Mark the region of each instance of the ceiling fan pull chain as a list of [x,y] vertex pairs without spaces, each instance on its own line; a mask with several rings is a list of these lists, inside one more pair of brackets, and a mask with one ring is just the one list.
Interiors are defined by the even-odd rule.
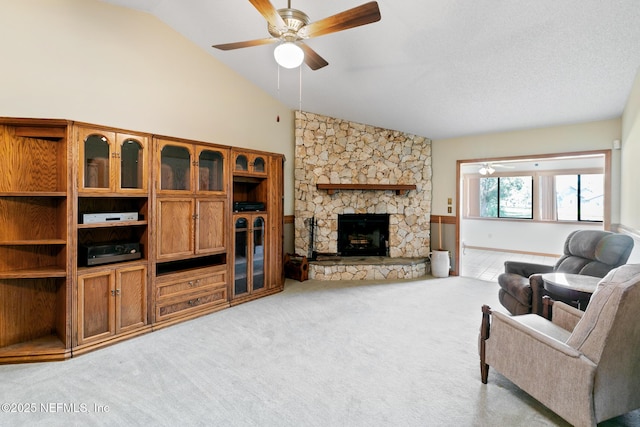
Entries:
[[[277,69],[277,96],[278,102],[281,102],[280,97],[280,65],[276,63]],[[276,122],[280,123],[280,117],[278,113],[276,120]]]

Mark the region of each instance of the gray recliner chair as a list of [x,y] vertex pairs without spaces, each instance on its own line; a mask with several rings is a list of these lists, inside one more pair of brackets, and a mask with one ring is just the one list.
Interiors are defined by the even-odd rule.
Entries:
[[580,274],[603,278],[612,269],[625,264],[634,246],[634,241],[630,236],[606,231],[594,230],[577,230],[568,235],[564,245],[564,253],[554,266],[513,261],[505,261],[505,272],[498,277],[499,289],[499,301],[511,314],[516,315],[531,313],[542,314],[543,281],[541,275],[545,273],[554,272]]

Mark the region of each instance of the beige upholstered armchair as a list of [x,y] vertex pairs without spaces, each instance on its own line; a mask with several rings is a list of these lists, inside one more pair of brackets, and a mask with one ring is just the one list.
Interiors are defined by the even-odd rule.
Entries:
[[530,313],[541,314],[542,309],[543,283],[541,274],[552,272],[580,274],[602,278],[612,269],[626,263],[634,246],[634,241],[630,236],[601,230],[577,230],[569,234],[564,245],[564,253],[554,266],[514,261],[505,261],[505,272],[498,276],[499,292],[499,299],[502,305],[512,314],[516,315]]
[[614,269],[601,280],[585,312],[581,311],[561,302],[553,303],[552,322],[536,314],[510,316],[484,306],[479,348],[482,382],[486,384],[490,366],[563,418],[575,426],[594,426],[599,422],[625,413],[640,407],[640,264],[630,264]]

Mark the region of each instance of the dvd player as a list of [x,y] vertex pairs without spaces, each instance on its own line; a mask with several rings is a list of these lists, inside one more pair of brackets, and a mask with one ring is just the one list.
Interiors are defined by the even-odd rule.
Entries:
[[113,213],[88,213],[82,215],[82,220],[84,224],[96,223],[109,222],[136,221],[139,219],[138,212],[117,212]]
[[87,266],[91,266],[119,262],[140,259],[142,255],[140,248],[140,244],[136,242],[137,243],[116,243],[100,245],[80,246],[80,259],[83,264]]

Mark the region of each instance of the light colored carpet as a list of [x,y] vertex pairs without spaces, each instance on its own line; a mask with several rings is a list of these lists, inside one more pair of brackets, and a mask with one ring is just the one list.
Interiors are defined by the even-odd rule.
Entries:
[[[564,426],[565,422],[493,370],[486,386],[480,380],[477,340],[483,302],[498,308],[496,283],[456,277],[439,279],[386,282],[287,282],[284,292],[139,337],[65,362],[0,366],[0,394],[2,403],[34,404],[32,413],[0,413],[0,425],[15,426],[123,425],[286,426]],[[640,411],[636,411],[602,425],[613,426],[640,425]]]

